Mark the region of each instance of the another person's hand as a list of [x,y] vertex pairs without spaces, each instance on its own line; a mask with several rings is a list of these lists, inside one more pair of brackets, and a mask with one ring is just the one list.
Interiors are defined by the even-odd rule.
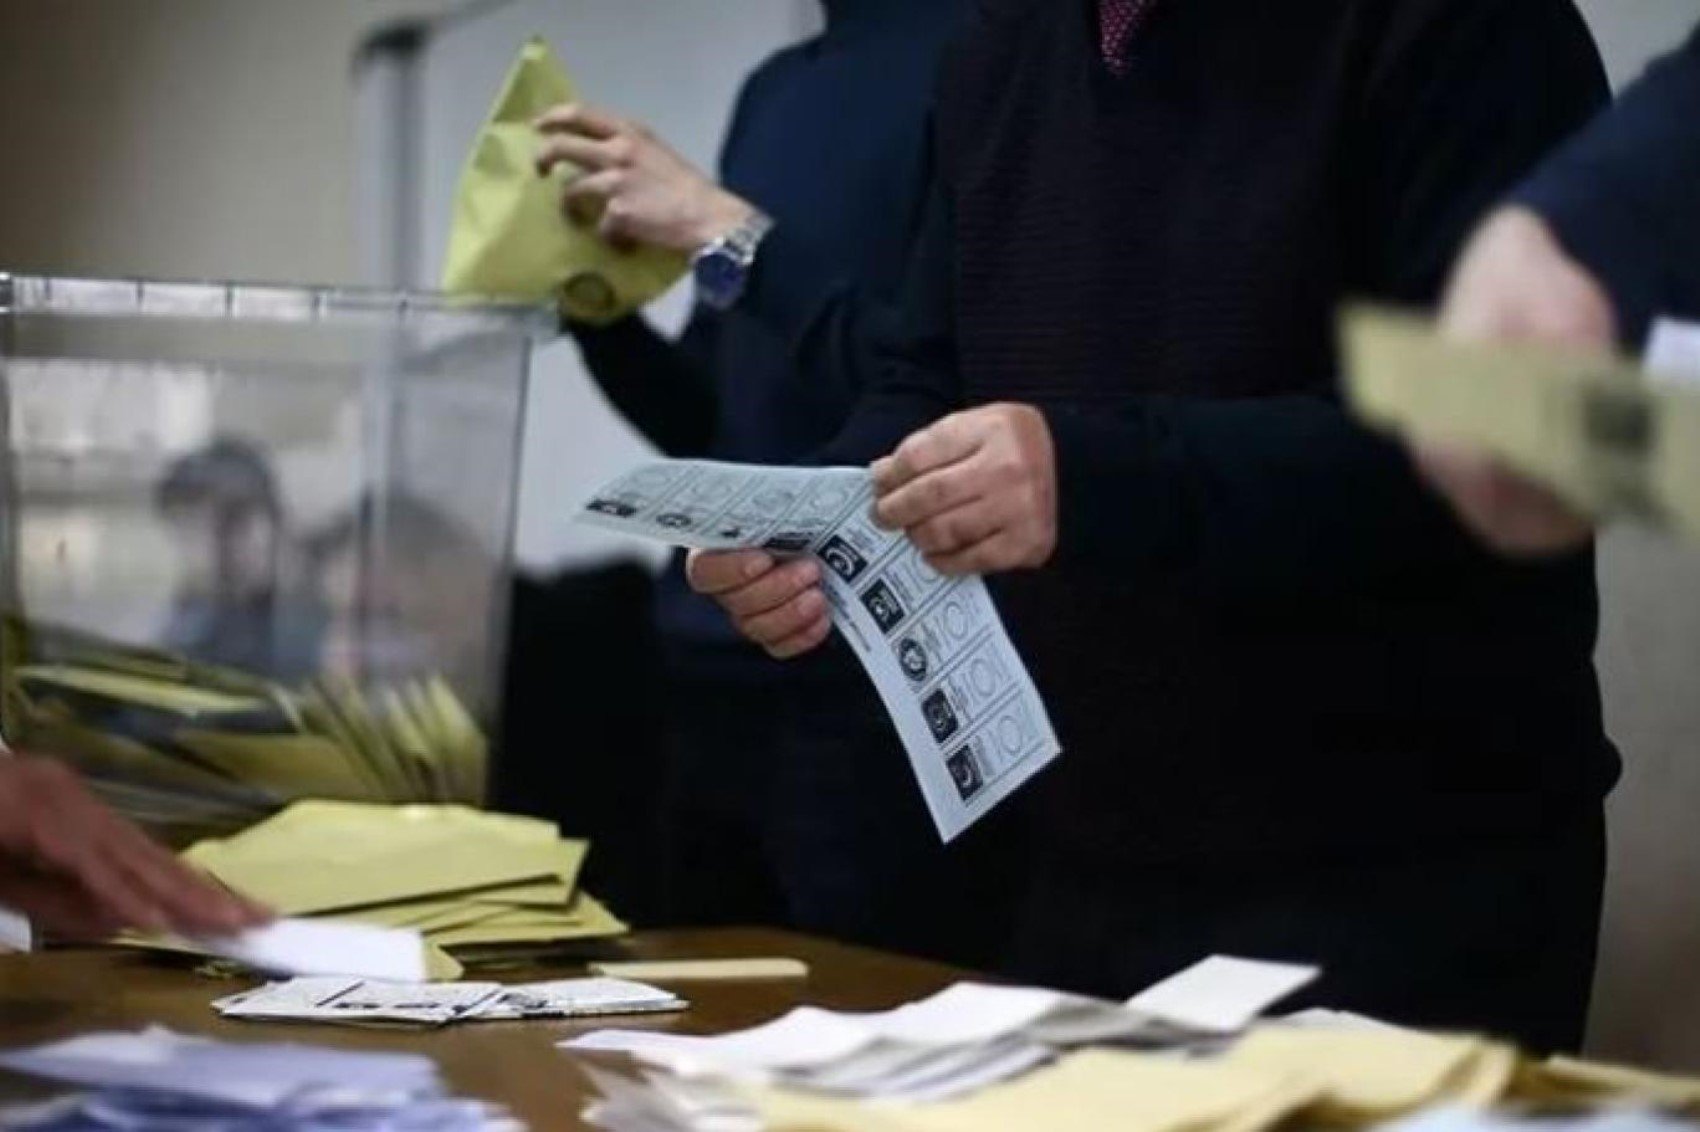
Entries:
[[936,570],[951,575],[990,573],[1043,566],[1055,551],[1058,536],[1056,460],[1050,430],[1042,414],[1032,406],[1003,403],[957,413],[907,438],[893,454],[873,464],[877,520],[886,528],[904,530]]
[[97,801],[73,772],[50,759],[0,757],[0,901],[54,935],[85,941],[100,941],[125,928],[188,935],[222,935],[263,924],[271,915],[189,868],[134,826]]
[[[1616,342],[1616,317],[1611,301],[1600,284],[1567,254],[1541,219],[1527,209],[1507,208],[1490,217],[1472,239],[1453,274],[1443,306],[1441,325],[1446,334],[1462,341],[1521,341],[1605,352]],[[1464,524],[1491,547],[1507,555],[1536,556],[1566,552],[1583,546],[1593,535],[1592,523],[1572,511],[1553,493],[1477,453],[1419,441],[1411,446],[1419,470],[1446,497]]]
[[810,558],[781,561],[761,550],[722,552],[693,551],[687,559],[687,577],[694,590],[713,598],[726,610],[741,633],[778,659],[790,659],[820,646],[831,632],[829,605],[822,589],[819,564]]
[[535,123],[542,137],[536,164],[540,175],[565,162],[579,170],[564,192],[563,208],[571,221],[596,226],[603,237],[616,245],[646,244],[691,254],[750,219],[755,209],[716,183],[655,136],[646,127],[584,105],[570,104],[551,109]]

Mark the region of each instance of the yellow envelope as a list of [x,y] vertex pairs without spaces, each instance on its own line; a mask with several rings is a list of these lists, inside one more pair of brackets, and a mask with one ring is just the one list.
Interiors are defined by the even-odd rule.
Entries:
[[272,705],[265,699],[92,668],[64,665],[38,665],[19,669],[15,675],[19,683],[35,688],[56,688],[164,712],[192,717],[203,715],[236,714],[260,710]]
[[1590,1107],[1608,1103],[1633,1103],[1690,1113],[1700,1113],[1700,1079],[1667,1075],[1564,1057],[1555,1057],[1546,1061],[1526,1063],[1519,1074],[1513,1096],[1515,1100],[1537,1105],[1563,1108]]
[[207,767],[213,768],[244,784],[276,792],[284,798],[307,796],[373,801],[382,797],[346,750],[330,740],[314,735],[252,735],[188,731],[175,734],[173,741]]
[[442,285],[448,292],[526,301],[555,301],[571,318],[602,325],[627,315],[669,289],[687,269],[684,256],[654,248],[617,251],[590,229],[567,221],[562,210],[563,190],[575,171],[562,167],[541,178],[534,167],[540,140],[531,123],[555,105],[577,101],[575,87],[545,41],[535,37],[525,44],[475,145],[460,180]]
[[194,845],[184,856],[236,890],[266,902],[287,915],[321,913],[464,893],[499,885],[553,877],[562,857],[556,841],[530,836],[538,829],[553,831],[552,825],[503,816],[481,815],[454,807],[393,807],[306,802],[231,838]]
[[1321,1122],[1358,1125],[1383,1122],[1436,1103],[1488,1105],[1498,1101],[1509,1087],[1518,1063],[1514,1050],[1481,1039],[1442,1036],[1401,1029],[1369,1030],[1329,1030],[1272,1025],[1257,1028],[1242,1039],[1224,1056],[1227,1064],[1259,1070],[1296,1074],[1318,1083],[1323,1093],[1315,1114]]
[[446,949],[513,944],[542,944],[605,938],[626,934],[629,927],[598,901],[585,893],[579,893],[563,913],[550,917],[541,917],[533,910],[522,910],[512,914],[498,912],[496,917],[467,927],[427,933],[431,942]]

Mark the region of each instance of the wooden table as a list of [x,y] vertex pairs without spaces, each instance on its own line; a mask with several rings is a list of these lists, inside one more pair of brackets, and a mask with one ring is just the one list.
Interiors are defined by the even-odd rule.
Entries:
[[[932,993],[965,975],[945,966],[776,931],[729,929],[708,931],[643,933],[603,946],[597,958],[665,959],[791,956],[805,961],[812,972],[806,981],[680,984],[677,989],[694,1003],[689,1011],[674,1015],[567,1022],[469,1023],[433,1031],[361,1029],[221,1020],[209,1007],[210,1001],[248,985],[216,981],[145,955],[108,951],[68,951],[0,958],[0,1049],[32,1044],[96,1030],[133,1029],[157,1023],[182,1032],[234,1040],[311,1042],[347,1048],[413,1051],[435,1058],[454,1093],[500,1102],[538,1132],[586,1129],[580,1118],[589,1089],[572,1056],[554,1048],[557,1041],[584,1031],[612,1026],[716,1033],[757,1024],[804,1003],[845,1010],[882,1010]],[[582,975],[582,966],[564,965],[503,972],[497,981],[518,982]],[[27,1095],[29,1085],[0,1077],[0,1099]]]

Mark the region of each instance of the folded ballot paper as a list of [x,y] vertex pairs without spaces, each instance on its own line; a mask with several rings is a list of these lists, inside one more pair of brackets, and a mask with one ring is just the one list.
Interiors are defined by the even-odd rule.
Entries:
[[[624,934],[626,926],[577,885],[588,847],[585,842],[562,839],[554,824],[455,806],[399,806],[303,801],[233,837],[202,842],[185,851],[184,858],[229,886],[291,917],[303,918],[328,930],[347,925],[394,930],[424,938],[427,964],[423,978],[456,979],[465,965],[547,949],[565,942]],[[174,941],[124,937],[130,945],[219,954],[218,950]],[[376,971],[269,967],[273,971],[377,976]]]
[[[1699,1083],[1571,1062],[1526,1062],[1507,1046],[1478,1038],[1431,1035],[1393,1027],[1355,1024],[1339,1028],[1261,1023],[1235,1043],[1182,1060],[1171,1052],[1096,1049],[1065,1053],[1019,1076],[935,1096],[847,1094],[780,1079],[683,1077],[648,1069],[635,1076],[606,1066],[585,1066],[599,1094],[584,1115],[597,1127],[665,1132],[1024,1132],[1041,1127],[1048,1132],[1264,1132],[1277,1126],[1355,1129],[1390,1126],[1401,1132],[1673,1132],[1683,1125],[1647,1112],[1693,1113]],[[1646,1110],[1625,1126],[1575,1113],[1603,1105]],[[1492,1108],[1563,1115],[1532,1123],[1488,1116]]]
[[1543,346],[1466,344],[1448,341],[1422,320],[1357,308],[1342,317],[1348,393],[1358,414],[1372,424],[1432,441],[1453,443],[1491,453],[1508,467],[1546,485],[1579,512],[1604,519],[1623,515],[1692,538],[1700,537],[1700,384],[1693,380],[1696,332],[1671,324],[1661,328],[1645,368],[1609,356]]
[[1267,1008],[1317,977],[1314,968],[1215,957],[1122,1004],[1036,988],[961,983],[924,1000],[879,1013],[847,1014],[805,1006],[756,1028],[708,1038],[647,1031],[599,1031],[564,1042],[562,1048],[582,1052],[615,1052],[686,1077],[724,1077],[830,1094],[921,1101],[960,1096],[1019,1075],[1051,1060],[1059,1049],[1108,1042],[1172,1045],[1219,1039],[1245,1027]]
[[84,1091],[40,1104],[0,1109],[0,1128],[55,1132],[121,1128],[130,1132],[179,1132],[187,1128],[264,1132],[280,1128],[386,1132],[516,1132],[523,1127],[492,1105],[447,1096],[433,1061],[416,1055],[343,1051],[302,1045],[227,1043],[156,1030],[91,1034],[35,1048],[0,1054],[0,1069],[76,1087]]
[[832,621],[867,671],[896,727],[941,838],[949,841],[978,820],[1055,758],[1061,749],[1041,699],[980,578],[947,578],[933,571],[906,536],[881,530],[871,522],[872,486],[866,470],[777,468],[670,459],[642,466],[598,490],[579,515],[587,524],[684,547],[712,549],[762,548],[781,555],[812,555],[821,561]]
[[630,313],[671,288],[688,266],[683,256],[653,247],[616,249],[600,238],[595,228],[567,221],[562,206],[564,189],[577,170],[560,165],[549,176],[539,176],[534,165],[541,142],[533,121],[552,107],[579,100],[573,84],[545,41],[537,37],[526,43],[477,139],[459,182],[442,286],[446,292],[525,301],[555,301],[566,314],[580,321],[604,324]]
[[686,1009],[688,1002],[671,993],[648,985],[618,979],[590,978],[510,985],[481,982],[419,983],[411,984],[343,978],[300,978],[258,988],[215,1001],[213,1006],[223,1017],[254,1020],[435,1027],[457,1022],[576,1018],[661,1013]]

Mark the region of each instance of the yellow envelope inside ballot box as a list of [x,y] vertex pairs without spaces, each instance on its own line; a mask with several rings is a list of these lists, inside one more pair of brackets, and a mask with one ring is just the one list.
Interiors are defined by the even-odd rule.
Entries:
[[601,238],[594,228],[567,221],[562,210],[563,190],[577,170],[561,165],[544,177],[534,167],[540,140],[532,122],[550,108],[579,99],[573,83],[545,41],[535,37],[525,44],[487,121],[479,133],[459,183],[442,285],[447,292],[526,301],[555,301],[570,318],[593,324],[607,324],[635,311],[670,288],[688,268],[685,256],[653,247],[616,249]]

